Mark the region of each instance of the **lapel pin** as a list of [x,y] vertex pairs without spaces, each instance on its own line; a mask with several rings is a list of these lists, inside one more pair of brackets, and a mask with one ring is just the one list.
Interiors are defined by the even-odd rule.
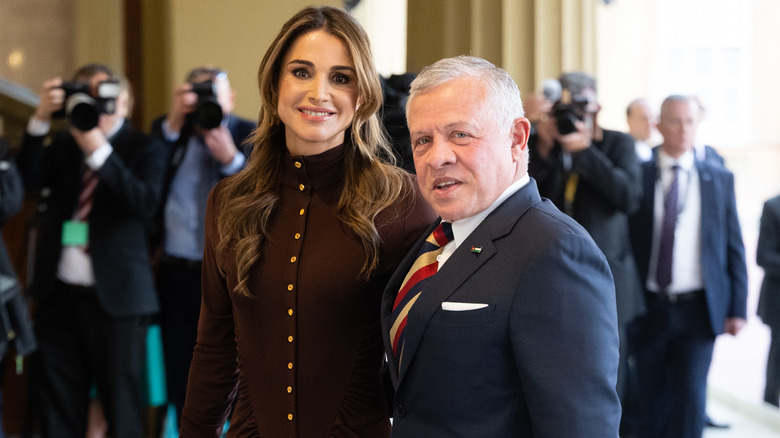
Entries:
[[482,247],[471,246],[470,252],[476,254],[480,254],[482,251]]

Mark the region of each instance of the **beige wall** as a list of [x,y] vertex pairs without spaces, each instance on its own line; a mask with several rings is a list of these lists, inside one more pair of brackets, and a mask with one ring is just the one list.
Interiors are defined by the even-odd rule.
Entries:
[[[170,100],[170,90],[177,84],[183,82],[188,71],[195,66],[211,64],[227,70],[232,84],[237,93],[235,113],[255,121],[259,111],[259,97],[256,80],[259,63],[267,48],[285,21],[302,8],[311,4],[308,0],[263,1],[251,0],[233,0],[216,2],[211,0],[169,0],[170,38],[169,42],[170,58],[170,77],[159,79],[168,81],[168,95],[160,97],[167,104]],[[342,2],[335,0],[317,2],[323,5],[339,6]]]

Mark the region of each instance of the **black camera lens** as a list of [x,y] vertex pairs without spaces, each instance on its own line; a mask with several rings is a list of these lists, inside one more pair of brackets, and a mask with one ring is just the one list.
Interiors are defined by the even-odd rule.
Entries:
[[72,126],[81,131],[88,131],[96,127],[99,122],[100,112],[95,100],[86,94],[80,93],[76,93],[69,97],[65,104],[65,112]]
[[193,113],[193,120],[195,124],[205,129],[212,129],[219,126],[223,117],[222,106],[214,99],[204,99],[198,103]]
[[569,110],[563,110],[565,111],[560,111],[555,114],[556,125],[558,132],[562,135],[566,135],[571,133],[577,131],[576,122],[578,120],[580,120],[573,111]]
[[223,118],[223,113],[222,108],[217,98],[216,84],[211,80],[192,84],[192,91],[197,94],[198,100],[195,109],[192,114],[193,121],[196,125],[208,130],[213,129],[219,126]]

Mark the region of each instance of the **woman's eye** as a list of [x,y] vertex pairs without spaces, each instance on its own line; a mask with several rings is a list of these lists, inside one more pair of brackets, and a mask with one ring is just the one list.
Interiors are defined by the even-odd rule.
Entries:
[[337,84],[348,84],[350,81],[350,77],[346,75],[342,74],[337,74],[333,76],[333,82]]
[[304,69],[296,69],[292,72],[295,77],[300,78],[307,78],[308,76],[308,72]]
[[457,138],[467,138],[468,136],[469,135],[463,132],[458,132],[453,135]]

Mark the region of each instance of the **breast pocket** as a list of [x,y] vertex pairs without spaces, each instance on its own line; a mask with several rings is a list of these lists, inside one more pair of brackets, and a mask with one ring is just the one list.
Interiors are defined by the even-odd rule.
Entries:
[[466,310],[448,310],[441,308],[438,310],[435,324],[445,327],[465,327],[483,325],[493,322],[495,305],[489,304],[485,307]]

